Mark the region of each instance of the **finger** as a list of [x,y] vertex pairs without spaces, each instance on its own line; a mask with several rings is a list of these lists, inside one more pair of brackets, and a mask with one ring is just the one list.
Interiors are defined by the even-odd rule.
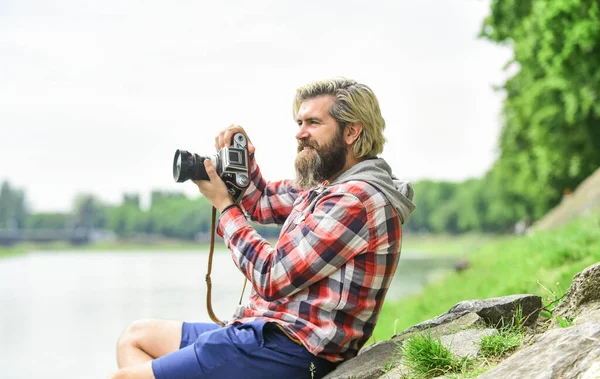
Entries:
[[239,125],[231,124],[230,124],[228,128],[224,130],[223,140],[224,146],[230,147],[231,145],[231,140],[234,134],[240,131],[241,127]]
[[210,159],[206,159],[204,162],[204,166],[207,174],[209,177],[210,181],[212,181],[216,179],[219,179],[219,176],[217,175],[215,167]]
[[249,154],[253,154],[255,152],[255,148],[253,144],[248,140],[248,152]]

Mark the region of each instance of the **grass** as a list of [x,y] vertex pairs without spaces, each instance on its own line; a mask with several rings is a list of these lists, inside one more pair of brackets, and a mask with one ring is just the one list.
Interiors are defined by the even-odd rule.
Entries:
[[[460,301],[504,296],[516,294],[535,294],[545,299],[547,305],[560,299],[572,281],[574,275],[600,260],[600,211],[577,219],[558,229],[538,232],[532,235],[507,237],[490,240],[479,247],[479,252],[469,258],[472,267],[462,272],[448,274],[438,281],[427,285],[420,294],[396,301],[385,301],[371,342],[385,340],[395,334],[394,329],[400,332],[409,327],[444,313]],[[565,290],[559,289],[549,298],[546,289],[553,286],[553,283],[566,283]],[[411,236],[405,236],[407,243]]]
[[508,330],[500,330],[497,334],[486,336],[484,336],[480,342],[480,353],[483,357],[499,359],[511,353],[519,347],[523,339],[523,334],[520,332],[516,332]]
[[21,247],[0,247],[0,259],[3,258],[13,257],[15,256],[22,255],[27,253],[27,250]]
[[400,345],[399,352],[401,359],[398,363],[403,365],[408,371],[404,374],[403,379],[427,379],[442,376],[446,378],[463,379],[474,378],[489,369],[503,358],[515,351],[521,345],[525,333],[523,328],[524,319],[521,307],[515,310],[515,316],[508,325],[502,324],[496,334],[485,336],[479,341],[480,350],[477,358],[459,357],[441,343],[441,338],[433,339],[429,331],[417,334],[412,336]]
[[472,233],[457,236],[445,234],[411,234],[407,233],[403,235],[402,248],[402,252],[418,253],[422,255],[437,256],[469,256],[478,252],[486,244],[506,238],[502,236]]
[[440,338],[434,339],[427,333],[421,333],[411,337],[403,343],[400,349],[402,356],[402,363],[410,372],[404,377],[419,379],[425,379],[432,378],[452,373],[462,373],[468,371],[473,361],[467,357],[458,357],[442,344]]
[[562,328],[567,328],[573,325],[574,320],[573,317],[570,317],[568,316],[564,318],[560,316],[557,315],[556,318],[558,325]]
[[523,316],[522,307],[519,305],[515,311],[515,316],[510,324],[501,326],[496,334],[483,337],[480,342],[480,355],[485,358],[498,359],[505,357],[520,347],[525,334],[523,328],[525,320]]

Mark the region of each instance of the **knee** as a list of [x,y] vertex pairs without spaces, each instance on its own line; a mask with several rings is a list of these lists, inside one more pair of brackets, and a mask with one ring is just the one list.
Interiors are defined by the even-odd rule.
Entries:
[[150,331],[153,324],[153,320],[147,319],[144,319],[135,321],[128,326],[123,332],[118,342],[118,347],[120,348],[126,346],[139,346],[141,342],[144,338]]

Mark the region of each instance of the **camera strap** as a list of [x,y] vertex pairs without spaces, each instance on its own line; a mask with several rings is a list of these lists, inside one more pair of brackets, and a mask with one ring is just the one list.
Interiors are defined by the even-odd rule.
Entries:
[[[207,285],[207,292],[206,301],[207,311],[212,321],[221,326],[225,326],[225,322],[221,321],[215,314],[212,308],[211,294],[212,292],[212,283],[210,278],[212,267],[212,260],[214,251],[214,247],[216,218],[216,208],[213,207],[212,210],[211,231],[210,248],[209,252],[207,273],[205,278]],[[245,278],[239,302],[241,304],[247,281],[247,278]]]

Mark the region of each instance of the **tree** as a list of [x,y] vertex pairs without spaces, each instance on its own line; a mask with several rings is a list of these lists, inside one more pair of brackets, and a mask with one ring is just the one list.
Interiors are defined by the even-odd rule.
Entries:
[[65,229],[71,226],[72,221],[72,217],[70,214],[60,213],[51,213],[39,212],[37,213],[33,213],[28,216],[26,222],[25,227],[29,229]]
[[497,43],[513,45],[514,60],[507,65],[516,71],[501,88],[507,93],[503,109],[504,123],[499,143],[501,154],[494,168],[493,177],[511,178],[505,182],[505,196],[515,198],[517,207],[535,218],[539,218],[558,202],[566,189],[573,189],[600,165],[600,3],[596,0],[493,0],[490,13],[483,24],[481,36]]
[[28,213],[24,191],[14,188],[12,188],[8,181],[4,181],[0,189],[0,228],[15,229],[19,229],[24,227]]
[[73,215],[75,220],[76,226],[83,227],[87,229],[100,227],[100,228],[105,226],[107,221],[106,206],[100,202],[97,198],[89,194],[79,194],[75,197],[73,209]]

